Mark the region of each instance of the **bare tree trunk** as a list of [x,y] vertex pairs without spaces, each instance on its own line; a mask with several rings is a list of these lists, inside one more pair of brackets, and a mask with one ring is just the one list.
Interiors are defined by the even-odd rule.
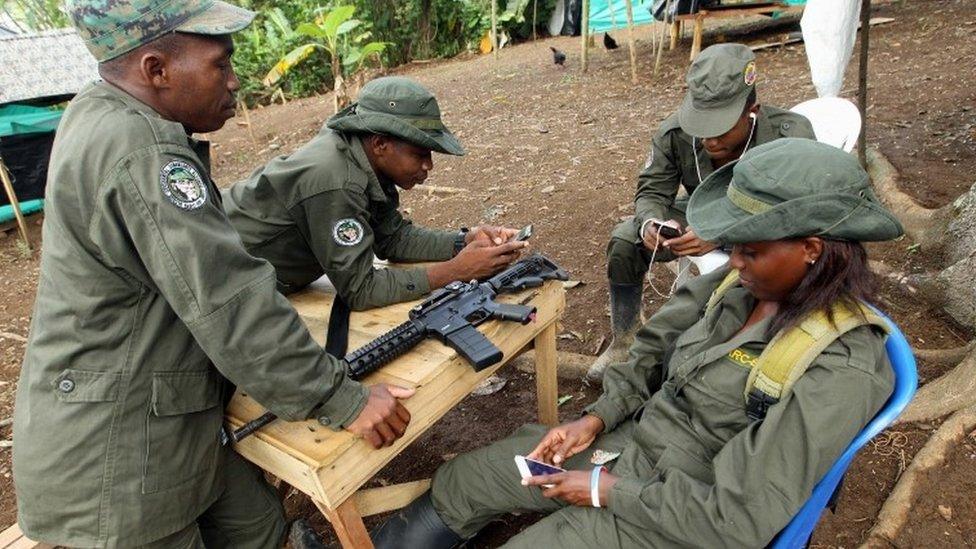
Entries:
[[633,11],[632,0],[625,0],[628,35],[632,81],[632,84],[638,84],[636,49],[634,35]]
[[927,383],[919,389],[912,401],[894,424],[900,424],[918,421],[925,421],[937,419],[958,410],[976,405],[976,354],[970,353],[955,367],[940,377]]
[[581,71],[585,73],[588,69],[588,55],[589,33],[589,0],[583,0],[581,12],[581,36],[582,40],[581,47]]

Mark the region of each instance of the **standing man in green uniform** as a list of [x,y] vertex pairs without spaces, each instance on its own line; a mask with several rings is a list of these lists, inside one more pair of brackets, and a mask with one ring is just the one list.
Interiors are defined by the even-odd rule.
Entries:
[[218,130],[234,113],[238,82],[230,62],[233,44],[229,34],[246,26],[255,14],[215,0],[74,0],[66,8],[105,79],[84,89],[66,109],[52,152],[37,297],[15,405],[13,470],[21,529],[32,539],[68,547],[271,548],[280,546],[284,529],[283,509],[259,470],[226,446],[222,430],[224,405],[237,384],[278,416],[294,421],[314,417],[328,427],[348,430],[381,447],[403,435],[410,416],[399,400],[413,391],[385,385],[367,387],[346,377],[343,367],[314,342],[293,309],[276,289],[273,267],[247,253],[222,210],[220,196],[209,175],[208,144],[188,134]]
[[[900,223],[877,200],[869,179],[854,157],[832,146],[805,139],[786,139],[753,148],[734,166],[727,165],[707,179],[689,201],[688,222],[705,240],[732,245],[730,267],[689,280],[639,331],[627,362],[613,364],[606,374],[601,397],[580,418],[550,429],[530,424],[491,446],[458,456],[438,468],[430,492],[397,513],[372,536],[377,549],[447,549],[472,536],[490,522],[512,511],[545,512],[546,516],[507,542],[506,548],[763,548],[791,519],[835,460],[885,403],[895,384],[884,346],[887,324],[864,305],[872,299],[873,278],[862,242],[893,239],[903,233]],[[565,472],[521,479],[513,458],[519,454],[566,468]]]
[[[652,141],[648,157],[638,178],[634,218],[616,225],[607,248],[612,337],[611,344],[590,368],[587,377],[594,381],[600,380],[609,364],[624,360],[639,324],[643,283],[651,261],[669,261],[681,256],[698,256],[715,249],[717,245],[701,240],[691,229],[685,229],[684,213],[686,200],[676,199],[679,187],[683,187],[689,196],[708,175],[722,166],[737,159],[748,149],[784,137],[815,138],[811,125],[802,115],[773,107],[762,106],[757,102],[756,87],[758,73],[753,52],[743,44],[717,44],[704,49],[690,67],[686,77],[688,90],[678,111],[663,121]],[[683,231],[682,236],[670,240],[658,239],[657,229],[651,221],[658,221]]]
[[[507,241],[518,232],[507,228],[484,226],[456,231],[433,230],[415,226],[400,214],[398,187],[406,191],[423,182],[433,167],[431,152],[463,156],[463,147],[442,121],[436,97],[417,83],[404,77],[384,77],[369,82],[362,89],[357,101],[329,119],[318,135],[293,154],[277,158],[225,192],[224,201],[228,215],[250,253],[273,263],[281,290],[286,293],[299,289],[326,274],[351,310],[361,310],[416,299],[452,281],[477,279],[493,274],[507,266],[527,243]],[[428,267],[374,269],[373,256],[398,262],[441,261]]]

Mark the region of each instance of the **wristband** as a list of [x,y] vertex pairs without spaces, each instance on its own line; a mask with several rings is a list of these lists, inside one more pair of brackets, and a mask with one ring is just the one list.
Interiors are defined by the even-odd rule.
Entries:
[[596,508],[602,507],[599,496],[599,483],[600,475],[606,468],[602,466],[595,466],[592,471],[590,482],[591,502],[592,506]]
[[461,227],[454,239],[453,255],[455,256],[459,254],[462,249],[466,246],[466,235],[470,230],[466,227]]

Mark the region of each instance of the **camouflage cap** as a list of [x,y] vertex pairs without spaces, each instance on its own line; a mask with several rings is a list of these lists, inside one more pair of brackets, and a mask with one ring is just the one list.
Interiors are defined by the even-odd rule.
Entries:
[[902,225],[877,199],[868,176],[855,157],[829,145],[802,138],[783,138],[751,149],[736,162],[728,164],[711,174],[692,194],[687,210],[688,223],[702,240],[727,244],[767,241],[813,236],[852,241],[878,241],[896,238],[903,233]]
[[443,124],[437,100],[431,93],[415,81],[402,77],[383,77],[371,81],[362,88],[356,101],[330,118],[326,126],[337,131],[380,134],[392,136],[432,151],[459,156],[465,154],[463,147],[450,130]]
[[74,25],[89,50],[98,62],[109,61],[152,41],[167,33],[176,31],[194,34],[221,35],[233,33],[246,27],[254,19],[255,13],[218,0],[67,0],[66,7]]
[[730,130],[742,115],[748,97],[755,86],[757,73],[754,54],[746,45],[732,43],[713,45],[702,51],[691,65],[686,76],[688,89],[678,113],[681,129],[694,137],[705,138],[720,136]]

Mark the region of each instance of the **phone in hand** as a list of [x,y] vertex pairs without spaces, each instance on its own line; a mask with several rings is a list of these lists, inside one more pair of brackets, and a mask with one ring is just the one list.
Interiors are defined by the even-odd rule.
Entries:
[[[565,472],[565,469],[539,461],[522,456],[515,456],[515,462],[522,478],[526,479],[530,477]],[[554,485],[543,485],[548,488]]]
[[533,224],[529,224],[524,227],[513,237],[508,241],[513,242],[519,242],[528,240],[532,236],[533,232]]
[[668,240],[682,236],[681,231],[669,225],[654,220],[650,221],[652,229],[663,239]]

